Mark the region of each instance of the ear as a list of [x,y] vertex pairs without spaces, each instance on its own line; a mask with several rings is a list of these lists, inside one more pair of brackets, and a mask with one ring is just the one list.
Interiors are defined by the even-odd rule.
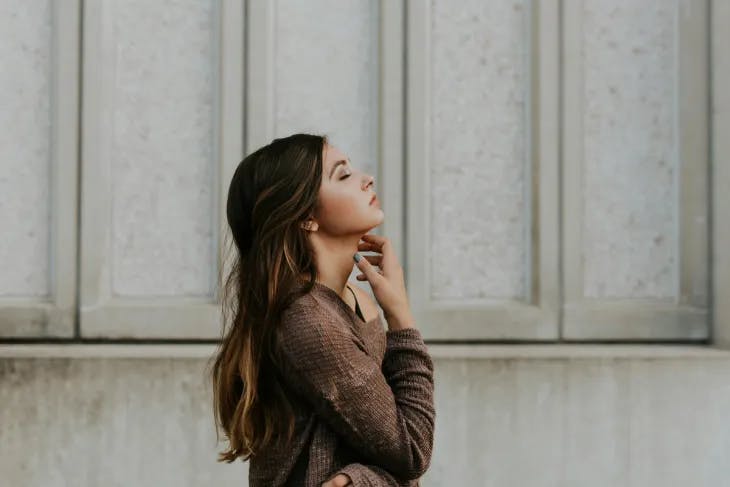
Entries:
[[303,229],[311,231],[317,231],[318,227],[317,223],[310,219],[303,223],[301,226]]

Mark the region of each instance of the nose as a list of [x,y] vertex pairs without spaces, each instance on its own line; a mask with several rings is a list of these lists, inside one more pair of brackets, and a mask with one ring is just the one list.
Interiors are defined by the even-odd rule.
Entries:
[[366,185],[365,183],[364,189],[368,189],[370,186],[374,185],[374,177],[372,176],[367,176],[365,180],[366,180]]

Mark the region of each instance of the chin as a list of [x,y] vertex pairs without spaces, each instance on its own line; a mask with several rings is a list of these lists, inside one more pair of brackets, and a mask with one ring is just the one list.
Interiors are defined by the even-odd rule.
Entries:
[[374,228],[378,226],[383,223],[384,219],[384,213],[382,210],[378,209],[378,213],[381,215],[373,222],[373,224],[371,228]]
[[376,211],[366,212],[368,213],[359,215],[356,219],[349,222],[347,233],[351,232],[353,233],[364,234],[379,226],[383,223],[385,215],[381,209],[377,208]]

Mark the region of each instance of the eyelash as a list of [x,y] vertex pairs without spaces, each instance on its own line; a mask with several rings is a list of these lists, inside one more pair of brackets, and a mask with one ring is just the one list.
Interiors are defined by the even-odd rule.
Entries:
[[340,180],[343,180],[350,176],[350,174],[348,173],[346,174],[342,177],[341,176]]

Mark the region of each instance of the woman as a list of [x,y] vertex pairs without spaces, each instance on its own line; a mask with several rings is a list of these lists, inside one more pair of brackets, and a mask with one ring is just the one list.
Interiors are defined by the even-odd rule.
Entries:
[[[347,158],[321,135],[297,134],[276,140],[245,157],[234,173],[228,194],[227,217],[235,247],[235,258],[223,290],[224,331],[212,370],[216,424],[224,430],[230,447],[219,455],[219,461],[249,460],[249,486],[415,486],[430,464],[434,431],[433,364],[410,310],[401,267],[388,238],[367,234],[385,218],[372,188],[373,178],[352,166]],[[356,279],[368,282],[388,324],[385,331],[377,306],[367,293],[348,281],[354,259],[361,273]],[[361,257],[358,251],[375,253]]]

